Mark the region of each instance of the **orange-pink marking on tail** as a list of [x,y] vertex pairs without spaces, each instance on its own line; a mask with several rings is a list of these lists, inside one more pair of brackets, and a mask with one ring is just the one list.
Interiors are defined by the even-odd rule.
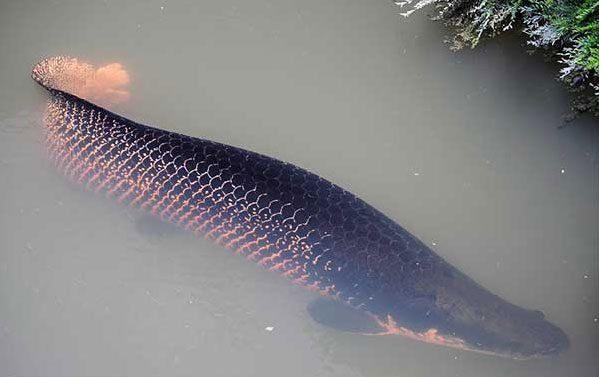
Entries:
[[130,75],[120,63],[111,63],[97,68],[86,62],[72,57],[60,56],[43,60],[33,70],[33,78],[41,84],[52,89],[60,90],[84,99],[104,107],[109,107],[129,100],[130,94],[126,87],[130,82]]

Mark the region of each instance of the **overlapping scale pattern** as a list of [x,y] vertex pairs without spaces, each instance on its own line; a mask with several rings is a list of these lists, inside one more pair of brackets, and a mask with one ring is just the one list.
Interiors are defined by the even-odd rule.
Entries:
[[353,195],[328,181],[291,164],[238,148],[137,124],[78,98],[59,91],[54,91],[45,117],[47,146],[50,156],[62,173],[91,190],[133,207],[148,211],[164,220],[210,238],[268,269],[279,273],[298,283],[328,295],[333,295],[353,305],[386,315],[389,299],[399,291],[409,289],[409,284],[402,286],[407,277],[430,267],[434,257],[423,244],[381,213]]

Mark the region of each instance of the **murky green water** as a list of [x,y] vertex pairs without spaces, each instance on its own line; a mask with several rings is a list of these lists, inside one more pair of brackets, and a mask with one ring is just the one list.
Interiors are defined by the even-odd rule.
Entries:
[[[517,37],[491,42],[476,50],[453,54],[443,44],[443,29],[422,17],[402,18],[390,1],[306,1],[258,0],[242,2],[16,1],[0,2],[0,376],[130,376],[197,375],[214,376],[595,376],[599,367],[599,129],[596,118],[583,117],[566,128],[558,129],[569,99],[542,57],[523,54]],[[132,100],[116,109],[126,117],[172,130],[240,146],[299,164],[345,187],[394,218],[483,285],[519,305],[539,309],[568,333],[572,346],[556,359],[521,362],[457,351],[400,338],[366,337],[337,332],[314,323],[304,309],[314,296],[205,241],[176,231],[142,232],[134,213],[80,191],[57,175],[41,150],[40,116],[46,94],[29,79],[30,69],[41,57],[68,53],[97,63],[122,62],[132,75]]]

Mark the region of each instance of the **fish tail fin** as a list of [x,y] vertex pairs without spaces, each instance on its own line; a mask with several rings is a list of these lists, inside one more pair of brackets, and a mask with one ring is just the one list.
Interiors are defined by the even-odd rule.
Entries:
[[129,74],[120,63],[113,63],[97,68],[90,64],[73,57],[63,56],[58,56],[45,59],[38,63],[32,70],[32,78],[39,84],[49,90],[56,90],[68,93],[100,105],[108,106],[126,101],[131,97],[127,87],[130,82]]

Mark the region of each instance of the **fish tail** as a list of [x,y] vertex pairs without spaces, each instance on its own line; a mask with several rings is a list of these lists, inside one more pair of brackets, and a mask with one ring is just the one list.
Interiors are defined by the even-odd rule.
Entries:
[[120,63],[113,63],[97,68],[88,63],[73,57],[65,56],[57,56],[42,60],[32,69],[32,77],[38,84],[51,91],[61,91],[103,106],[108,106],[123,102],[131,98],[127,87],[130,82],[129,74]]

